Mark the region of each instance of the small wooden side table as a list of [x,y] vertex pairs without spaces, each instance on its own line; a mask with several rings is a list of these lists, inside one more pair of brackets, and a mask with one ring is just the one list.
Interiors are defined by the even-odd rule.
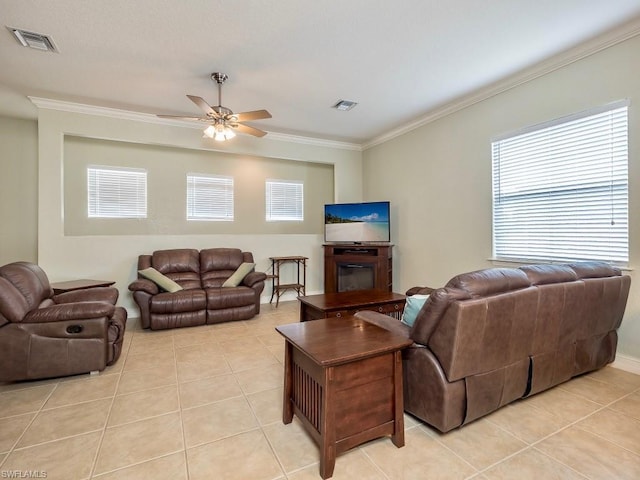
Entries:
[[54,294],[58,294],[66,292],[71,291],[89,288],[102,287],[112,286],[116,281],[104,280],[82,279],[75,280],[58,282],[51,283],[51,287],[54,289]]
[[329,318],[279,326],[275,328],[286,340],[285,353],[283,407],[283,424],[290,424],[295,413],[321,450],[320,474],[323,479],[333,476],[336,455],[375,438],[390,435],[395,447],[404,447],[403,390],[401,349],[411,345],[413,340],[396,334],[351,315],[345,318]]
[[[280,298],[285,291],[290,290],[295,290],[298,295],[304,296],[306,292],[306,261],[309,257],[299,256],[284,256],[280,257],[270,257],[272,274],[267,276],[272,279],[272,292],[270,302],[271,304],[275,295],[276,299],[276,308],[278,307]],[[296,283],[281,284],[281,266],[287,263],[294,263],[296,267]],[[301,275],[302,268],[302,277]]]

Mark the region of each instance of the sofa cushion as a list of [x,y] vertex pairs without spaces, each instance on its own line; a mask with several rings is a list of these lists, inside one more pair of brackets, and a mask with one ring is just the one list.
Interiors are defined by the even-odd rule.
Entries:
[[241,250],[234,248],[213,248],[200,251],[201,280],[203,288],[214,288],[221,287],[224,282],[235,272],[242,263],[246,261]]
[[576,273],[579,278],[593,278],[615,276],[621,276],[621,271],[619,268],[604,262],[592,261],[594,262],[580,262],[569,265]]
[[152,254],[151,261],[151,266],[167,277],[178,283],[185,289],[196,289],[201,288],[200,273],[200,263],[198,250],[192,249],[169,249],[156,251]]
[[524,271],[531,282],[532,285],[540,285],[565,282],[574,281],[578,279],[575,271],[567,265],[555,265],[551,264],[547,265],[529,265],[520,267],[520,270]]
[[180,285],[171,279],[159,272],[153,267],[149,267],[149,268],[137,271],[140,275],[152,281],[164,290],[168,292],[174,293],[184,289]]
[[251,288],[243,286],[239,286],[237,287],[213,288],[206,289],[207,299],[207,309],[210,310],[223,309],[235,307],[240,307],[250,305],[254,305],[256,301],[256,292]]
[[199,289],[183,290],[173,293],[160,293],[150,298],[150,313],[161,313],[170,314],[180,312],[194,312],[198,310],[204,310],[206,306],[206,296],[204,290]]
[[[20,322],[30,309],[29,305],[26,299],[14,285],[6,279],[0,276],[0,315],[9,322]],[[7,323],[3,321],[0,324]]]
[[446,287],[456,288],[466,291],[474,297],[478,297],[500,293],[519,289],[529,287],[531,283],[526,274],[521,270],[510,268],[491,268],[462,274],[453,278],[447,283]]
[[0,277],[4,278],[23,296],[26,301],[28,310],[38,307],[43,300],[52,296],[53,292],[50,286],[49,281],[45,273],[38,265],[26,262],[16,262],[5,265],[0,268]]
[[239,285],[243,280],[255,267],[255,263],[243,262],[236,270],[222,285],[222,287],[235,287]]
[[402,316],[401,322],[410,327],[414,324],[416,318],[419,312],[427,301],[430,295],[418,294],[407,297],[406,302]]

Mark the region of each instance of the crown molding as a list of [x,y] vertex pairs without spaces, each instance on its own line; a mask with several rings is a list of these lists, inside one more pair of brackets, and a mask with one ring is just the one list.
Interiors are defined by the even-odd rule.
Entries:
[[374,138],[362,144],[363,151],[409,132],[427,124],[473,105],[540,77],[630,39],[640,34],[640,16],[611,31],[582,43],[561,53],[547,59],[506,78],[446,104],[433,110],[413,121]]
[[[202,124],[185,120],[161,118],[156,115],[106,107],[103,107],[45,98],[29,96],[29,100],[39,109],[44,109],[106,117],[121,120],[127,120],[162,125],[198,129],[203,129]],[[300,136],[275,132],[267,132],[269,140],[288,142],[321,147],[347,150],[362,151],[362,146],[359,144]]]

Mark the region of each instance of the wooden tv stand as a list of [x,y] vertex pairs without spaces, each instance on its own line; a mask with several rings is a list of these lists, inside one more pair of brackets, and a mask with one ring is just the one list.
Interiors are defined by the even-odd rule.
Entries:
[[[345,243],[343,244],[324,244],[324,293],[332,293],[356,290],[376,290],[392,292],[392,244],[386,243],[369,243],[357,244]],[[354,269],[358,268],[367,269],[371,277],[366,285],[359,287],[341,285],[339,278],[341,268]]]

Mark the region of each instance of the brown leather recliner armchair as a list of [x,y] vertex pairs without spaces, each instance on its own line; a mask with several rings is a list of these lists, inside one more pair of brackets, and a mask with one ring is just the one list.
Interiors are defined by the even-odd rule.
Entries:
[[54,295],[46,274],[38,265],[26,262],[16,262],[0,267],[0,381],[11,381],[37,379],[71,375],[103,370],[108,365],[115,363],[121,352],[127,316],[125,308],[115,306],[118,296],[118,289],[111,287],[90,288]]

